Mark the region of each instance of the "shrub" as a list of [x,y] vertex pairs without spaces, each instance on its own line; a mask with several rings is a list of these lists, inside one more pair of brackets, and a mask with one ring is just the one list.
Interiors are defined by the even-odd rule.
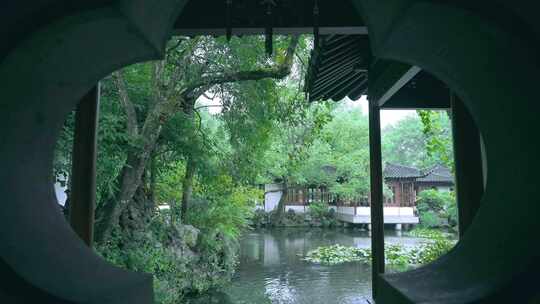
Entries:
[[206,232],[219,231],[232,238],[237,238],[244,230],[248,228],[254,215],[254,208],[260,195],[260,190],[252,187],[238,186],[234,185],[230,177],[224,176],[220,178],[220,182],[205,189],[207,191],[197,193],[192,201],[188,214],[188,223]]
[[450,201],[449,201],[447,206],[445,207],[446,211],[446,216],[448,220],[448,224],[452,227],[456,227],[458,224],[458,211],[457,204],[454,197],[454,199]]
[[254,227],[263,227],[268,225],[269,223],[269,213],[265,212],[265,210],[263,209],[256,209],[253,214],[253,216],[251,220],[251,226]]
[[333,218],[335,218],[336,214],[336,213],[335,209],[328,209],[328,217]]
[[97,248],[105,258],[118,266],[137,271],[143,271],[154,275],[156,303],[165,304],[182,303],[185,297],[206,292],[211,289],[217,289],[225,286],[231,279],[237,264],[239,249],[237,239],[240,233],[250,225],[256,200],[260,197],[260,190],[254,188],[235,185],[230,177],[222,175],[215,178],[215,183],[198,186],[190,203],[187,218],[188,225],[172,223],[167,212],[159,212],[143,231],[132,231],[130,235],[118,234]]
[[426,264],[430,263],[434,261],[451,250],[455,245],[455,241],[447,238],[448,234],[445,234],[438,230],[429,229],[421,228],[416,228],[408,233],[412,236],[425,238],[430,240],[429,243],[423,245],[417,250],[413,250],[412,254],[413,254],[416,264]]
[[329,206],[327,203],[321,202],[314,202],[309,205],[309,212],[310,216],[314,219],[320,220],[323,219],[328,216],[329,212]]
[[422,264],[422,265],[430,263],[436,260],[442,256],[447,253],[455,246],[455,242],[442,237],[441,238],[437,238],[433,240],[429,243],[425,245],[416,253],[415,258],[415,264]]
[[292,209],[288,209],[279,219],[277,215],[277,209],[270,212],[266,212],[261,209],[255,211],[251,225],[253,227],[273,226],[274,227],[306,227],[310,226],[317,227],[329,227],[336,226],[338,222],[335,215],[335,211],[329,208],[328,204],[317,202],[310,204],[307,208],[306,213],[302,212],[297,212]]
[[224,287],[227,282],[231,279],[237,264],[237,256],[238,244],[234,239],[219,233],[201,233],[195,227],[177,224],[172,226],[161,213],[154,220],[145,232],[132,234],[132,237],[126,238],[122,234],[116,233],[104,244],[100,244],[96,249],[105,259],[116,265],[130,270],[144,272],[153,274],[156,297],[156,304],[168,304],[181,303],[184,298],[189,295],[203,293],[211,289]]
[[296,213],[293,209],[289,209],[279,220],[276,215],[276,211],[273,211],[271,216],[269,217],[275,220],[272,223],[273,226],[284,227],[297,227],[304,226],[306,225],[305,220],[305,215],[302,213]]
[[309,209],[308,213],[311,218],[311,226],[324,227],[328,227],[337,226],[338,222],[335,215],[335,211],[333,209],[329,209],[329,204],[322,202],[316,202],[309,205]]
[[420,212],[420,223],[423,227],[432,228],[440,227],[442,224],[439,215],[432,211],[423,211],[425,212]]
[[417,207],[420,217],[421,224],[426,227],[439,227],[448,224],[451,226],[457,225],[457,207],[454,192],[448,191],[440,191],[432,189],[433,190],[425,190],[420,192]]

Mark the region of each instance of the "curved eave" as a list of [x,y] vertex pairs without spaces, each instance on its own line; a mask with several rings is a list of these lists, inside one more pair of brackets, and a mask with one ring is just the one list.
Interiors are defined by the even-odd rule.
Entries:
[[327,35],[321,37],[319,45],[313,50],[306,79],[306,84],[305,91],[309,94],[309,101],[326,100],[330,99],[336,101],[342,100],[346,96],[353,100],[357,99],[367,91],[367,72],[370,54],[368,39],[366,35]]

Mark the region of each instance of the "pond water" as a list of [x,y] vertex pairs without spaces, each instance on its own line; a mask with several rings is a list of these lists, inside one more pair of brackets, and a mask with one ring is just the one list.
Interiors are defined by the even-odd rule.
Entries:
[[[369,232],[348,229],[336,230],[310,229],[275,229],[267,230],[253,231],[245,235],[241,242],[241,252],[239,269],[230,287],[225,290],[225,294],[209,302],[214,303],[247,304],[321,304],[331,303],[342,304],[365,303],[370,298],[371,290],[371,266],[360,263],[348,263],[331,266],[316,265],[301,259],[307,252],[320,246],[338,244],[363,248],[369,248],[371,243]],[[400,232],[386,231],[385,243],[400,244],[406,247],[419,245],[424,240],[417,238],[401,236]]]

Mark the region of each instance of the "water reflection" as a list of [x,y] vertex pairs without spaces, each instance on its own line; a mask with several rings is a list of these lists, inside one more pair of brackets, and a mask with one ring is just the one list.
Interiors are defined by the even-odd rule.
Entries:
[[[341,304],[366,303],[365,299],[370,297],[371,291],[371,273],[370,266],[360,263],[349,263],[332,266],[315,265],[301,259],[307,252],[320,246],[338,244],[369,249],[371,242],[368,232],[351,230],[327,230],[281,229],[253,232],[245,235],[242,241],[239,270],[230,287],[226,292],[229,298],[226,303],[239,304],[247,303],[298,304],[335,303]],[[419,240],[414,238],[397,236],[395,232],[389,231],[386,235],[386,243],[398,243],[408,247],[417,245]]]

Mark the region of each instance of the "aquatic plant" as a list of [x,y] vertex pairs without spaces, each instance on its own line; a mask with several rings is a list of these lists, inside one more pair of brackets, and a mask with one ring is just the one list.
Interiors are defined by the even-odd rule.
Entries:
[[[417,247],[411,249],[398,244],[385,244],[385,263],[388,265],[402,267],[409,267],[427,264],[434,261],[452,249],[456,242],[443,237],[442,234]],[[366,249],[340,245],[334,245],[330,246],[323,246],[308,252],[303,260],[318,264],[329,265],[334,265],[349,262],[354,262],[371,263],[371,249]]]
[[435,229],[426,228],[420,227],[415,227],[415,228],[407,232],[407,235],[419,238],[424,238],[432,240],[445,237],[445,234],[439,230]]
[[304,259],[304,260],[319,264],[333,265],[348,262],[363,261],[369,258],[371,254],[368,250],[336,244],[331,246],[323,246],[316,249],[308,252]]
[[455,245],[457,241],[447,239],[447,238],[440,236],[432,239],[427,243],[423,245],[418,249],[414,249],[410,252],[411,258],[411,264],[419,265],[423,265],[428,264],[436,260],[450,251]]

